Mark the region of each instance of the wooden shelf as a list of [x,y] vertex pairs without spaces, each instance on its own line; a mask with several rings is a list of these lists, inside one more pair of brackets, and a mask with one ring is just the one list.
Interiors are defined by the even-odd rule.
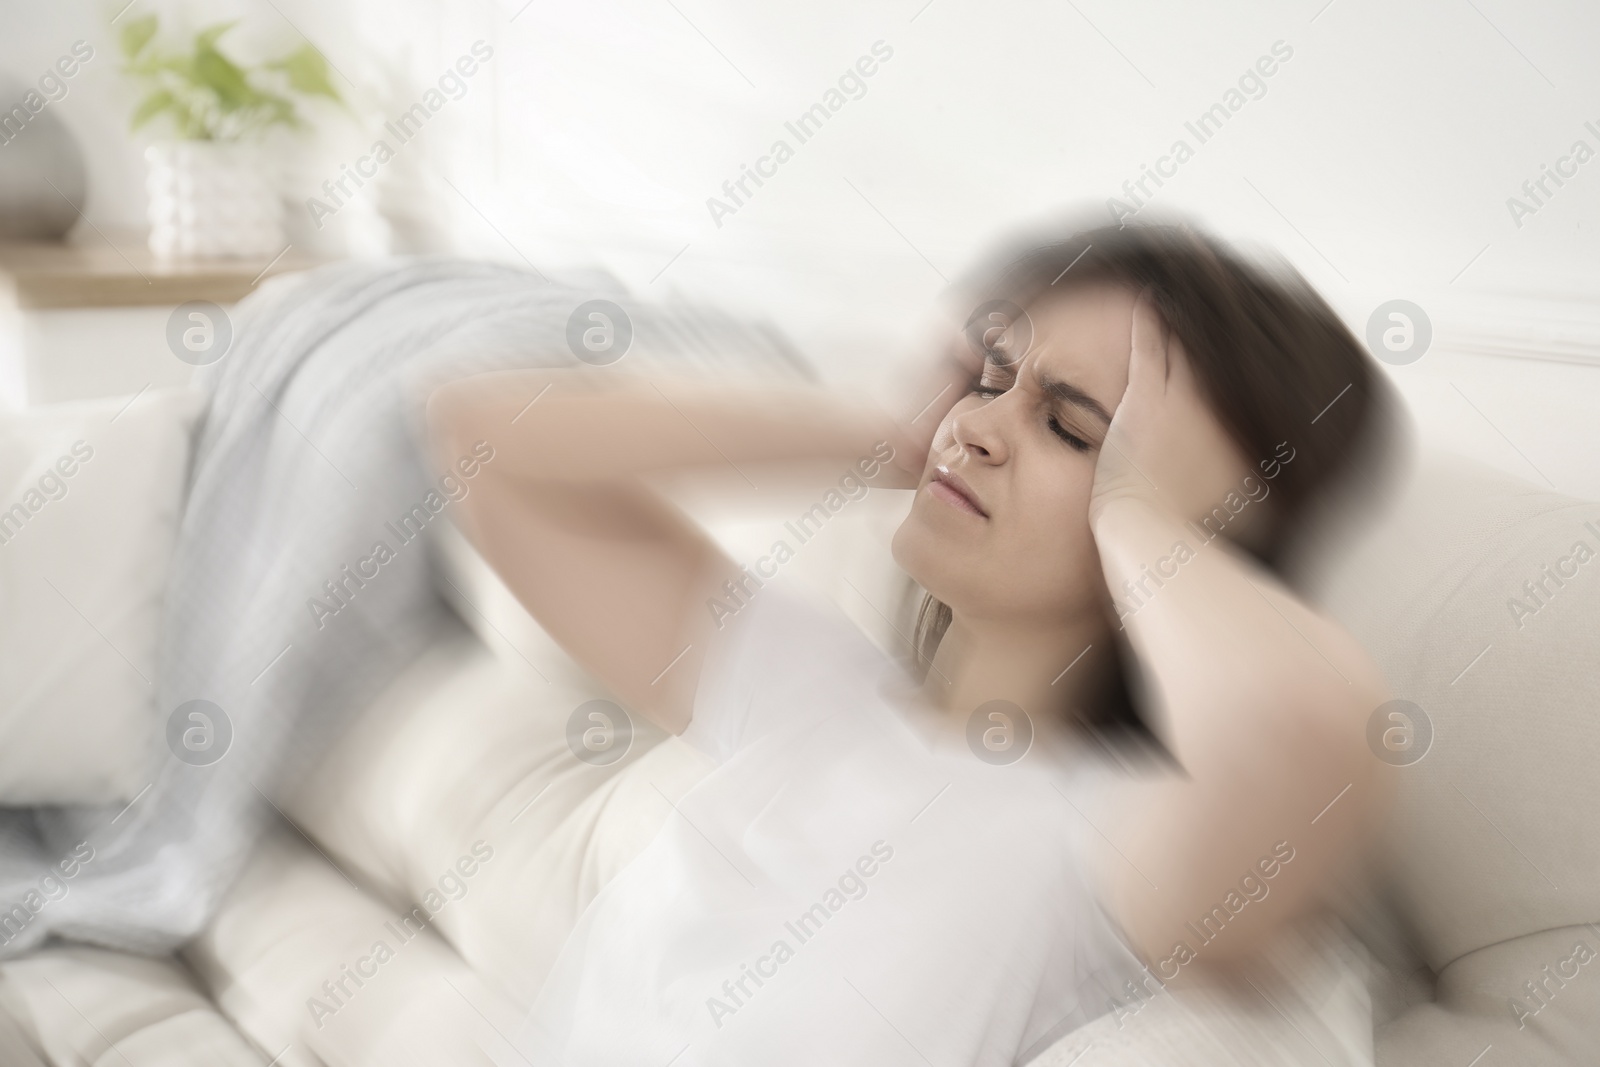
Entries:
[[46,309],[175,305],[192,300],[207,300],[221,305],[237,302],[265,277],[314,267],[328,260],[300,254],[292,245],[275,261],[269,256],[258,259],[155,260],[139,234],[112,234],[106,240],[96,236],[91,243],[39,242],[0,242],[0,291],[8,295],[16,308]]

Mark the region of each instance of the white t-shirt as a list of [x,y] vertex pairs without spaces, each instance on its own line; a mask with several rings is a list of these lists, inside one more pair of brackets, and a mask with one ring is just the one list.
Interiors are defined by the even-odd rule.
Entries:
[[906,675],[837,610],[770,583],[718,634],[704,664],[686,740],[719,762],[684,798],[657,837],[597,895],[580,919],[516,1040],[533,1063],[645,1065],[1009,1065],[1036,1056],[1062,1035],[1106,1011],[1140,967],[1093,896],[1080,862],[1082,835],[1094,832],[1074,806],[1099,771],[1084,757],[1056,766],[1034,751],[1006,767],[982,761],[962,744],[937,744],[919,720]]

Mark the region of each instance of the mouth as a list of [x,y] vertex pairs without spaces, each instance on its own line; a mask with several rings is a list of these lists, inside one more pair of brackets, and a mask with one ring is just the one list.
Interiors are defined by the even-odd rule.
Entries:
[[928,484],[929,493],[958,509],[969,512],[983,518],[989,518],[988,514],[969,485],[943,465],[936,467],[934,476]]

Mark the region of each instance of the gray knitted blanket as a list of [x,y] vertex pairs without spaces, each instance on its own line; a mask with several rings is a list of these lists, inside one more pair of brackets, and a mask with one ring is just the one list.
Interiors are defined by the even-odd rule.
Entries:
[[[210,409],[197,435],[166,600],[157,691],[160,722],[186,701],[205,700],[221,708],[232,737],[221,760],[199,767],[176,757],[165,736],[151,739],[151,786],[130,807],[2,809],[0,821],[0,958],[18,955],[51,935],[146,953],[166,953],[202,930],[284,796],[354,709],[371,698],[432,640],[447,608],[435,592],[432,554],[407,536],[440,502],[443,476],[419,441],[419,399],[426,384],[497,368],[563,365],[604,361],[591,350],[622,344],[623,320],[589,318],[585,302],[606,298],[623,308],[633,336],[621,368],[812,381],[816,375],[772,332],[702,308],[645,306],[616,287],[559,284],[519,270],[449,258],[339,264],[270,281],[236,308],[232,349],[203,373]],[[44,879],[84,841],[93,852],[58,895],[39,892]],[[373,577],[355,584],[346,575],[382,541],[392,550]]]

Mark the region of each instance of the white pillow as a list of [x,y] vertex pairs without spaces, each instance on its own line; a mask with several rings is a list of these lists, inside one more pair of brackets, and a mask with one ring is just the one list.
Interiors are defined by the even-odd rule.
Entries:
[[193,428],[205,405],[204,393],[184,388],[32,408],[0,415],[0,804],[102,804],[130,801],[147,783],[149,745],[161,727],[155,702],[156,662],[163,596],[183,500]]

